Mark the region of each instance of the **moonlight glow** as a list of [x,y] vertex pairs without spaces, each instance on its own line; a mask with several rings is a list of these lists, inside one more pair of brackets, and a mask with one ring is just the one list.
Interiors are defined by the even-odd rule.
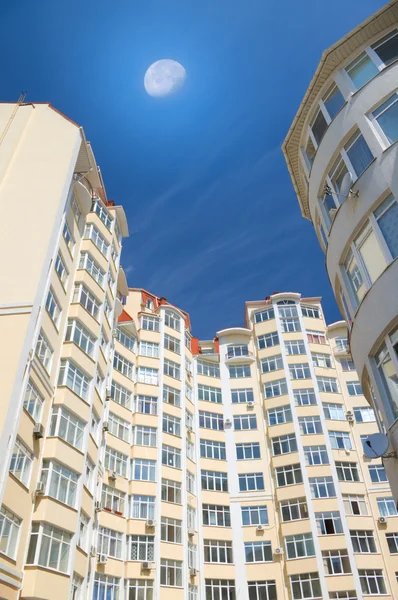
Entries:
[[150,96],[161,97],[174,93],[182,87],[186,78],[186,72],[183,66],[179,63],[170,59],[162,59],[152,64],[146,72],[144,80],[144,85],[147,92]]

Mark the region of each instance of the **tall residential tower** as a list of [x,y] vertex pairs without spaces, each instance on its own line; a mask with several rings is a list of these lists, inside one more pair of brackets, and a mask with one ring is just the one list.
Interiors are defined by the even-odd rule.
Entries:
[[392,456],[398,449],[398,172],[398,2],[393,0],[324,53],[283,145],[284,152],[303,215],[312,221],[320,244],[326,255],[326,268],[340,309],[350,327],[350,347],[364,392],[370,403],[380,411],[391,445],[385,464],[394,495],[398,502],[398,460]]

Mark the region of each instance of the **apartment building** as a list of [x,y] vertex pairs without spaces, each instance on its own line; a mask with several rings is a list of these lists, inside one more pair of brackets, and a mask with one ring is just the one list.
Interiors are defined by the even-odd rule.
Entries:
[[380,411],[391,444],[385,465],[396,502],[398,502],[398,460],[392,456],[398,451],[398,261],[398,182],[397,177],[398,105],[397,101],[398,61],[398,1],[390,2],[324,53],[283,145],[283,149],[303,216],[312,221],[321,247],[326,254],[326,268],[340,310],[350,327],[350,347],[364,392],[369,402]]

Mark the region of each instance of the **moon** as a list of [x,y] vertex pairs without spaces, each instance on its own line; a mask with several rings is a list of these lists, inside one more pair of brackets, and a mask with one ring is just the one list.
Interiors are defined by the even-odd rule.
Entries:
[[176,61],[169,59],[162,59],[153,63],[146,71],[144,79],[144,85],[148,94],[154,97],[162,97],[177,92],[183,85],[186,78],[186,72],[183,66]]

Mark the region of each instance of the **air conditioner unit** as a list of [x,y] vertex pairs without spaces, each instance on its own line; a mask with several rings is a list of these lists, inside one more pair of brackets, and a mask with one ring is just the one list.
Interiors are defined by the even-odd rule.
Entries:
[[155,527],[156,522],[155,521],[154,519],[147,519],[146,524],[147,527]]
[[90,555],[91,557],[95,557],[97,555],[97,551],[95,546],[93,546],[95,545],[91,546],[90,551]]
[[107,400],[111,399],[111,388],[109,385],[106,389],[106,398]]
[[34,426],[33,431],[33,435],[36,439],[40,439],[44,437],[44,427],[42,424],[38,423],[37,422]]
[[95,501],[95,512],[98,512],[102,510],[102,506],[100,501]]
[[247,407],[254,407],[255,405],[254,401],[248,401],[247,403]]
[[117,477],[117,473],[114,471],[109,474],[109,480],[114,481],[116,481]]
[[192,528],[189,528],[188,531],[188,536],[190,537],[194,536],[195,532],[196,531]]
[[100,554],[98,555],[97,564],[106,564],[108,560],[108,556],[104,554]]
[[283,555],[283,548],[279,547],[278,547],[274,549],[274,554],[277,555]]
[[387,517],[383,516],[381,516],[378,518],[378,522],[381,524],[387,524]]
[[109,425],[108,421],[104,421],[103,424],[103,431],[105,432],[109,431]]
[[142,563],[142,570],[151,570],[152,568],[152,562],[149,562],[147,561]]
[[232,426],[232,420],[230,419],[226,419],[224,422],[224,428],[228,428]]
[[264,525],[260,524],[258,526],[257,524],[256,530],[259,531],[264,531],[265,527]]
[[44,482],[40,481],[38,481],[36,486],[36,490],[35,491],[36,495],[43,495],[45,490],[45,486]]
[[197,573],[197,570],[194,568],[190,568],[189,572],[190,576],[191,577],[195,577]]
[[346,414],[346,418],[348,422],[354,422],[355,418],[353,413],[351,412],[353,411],[347,411]]

